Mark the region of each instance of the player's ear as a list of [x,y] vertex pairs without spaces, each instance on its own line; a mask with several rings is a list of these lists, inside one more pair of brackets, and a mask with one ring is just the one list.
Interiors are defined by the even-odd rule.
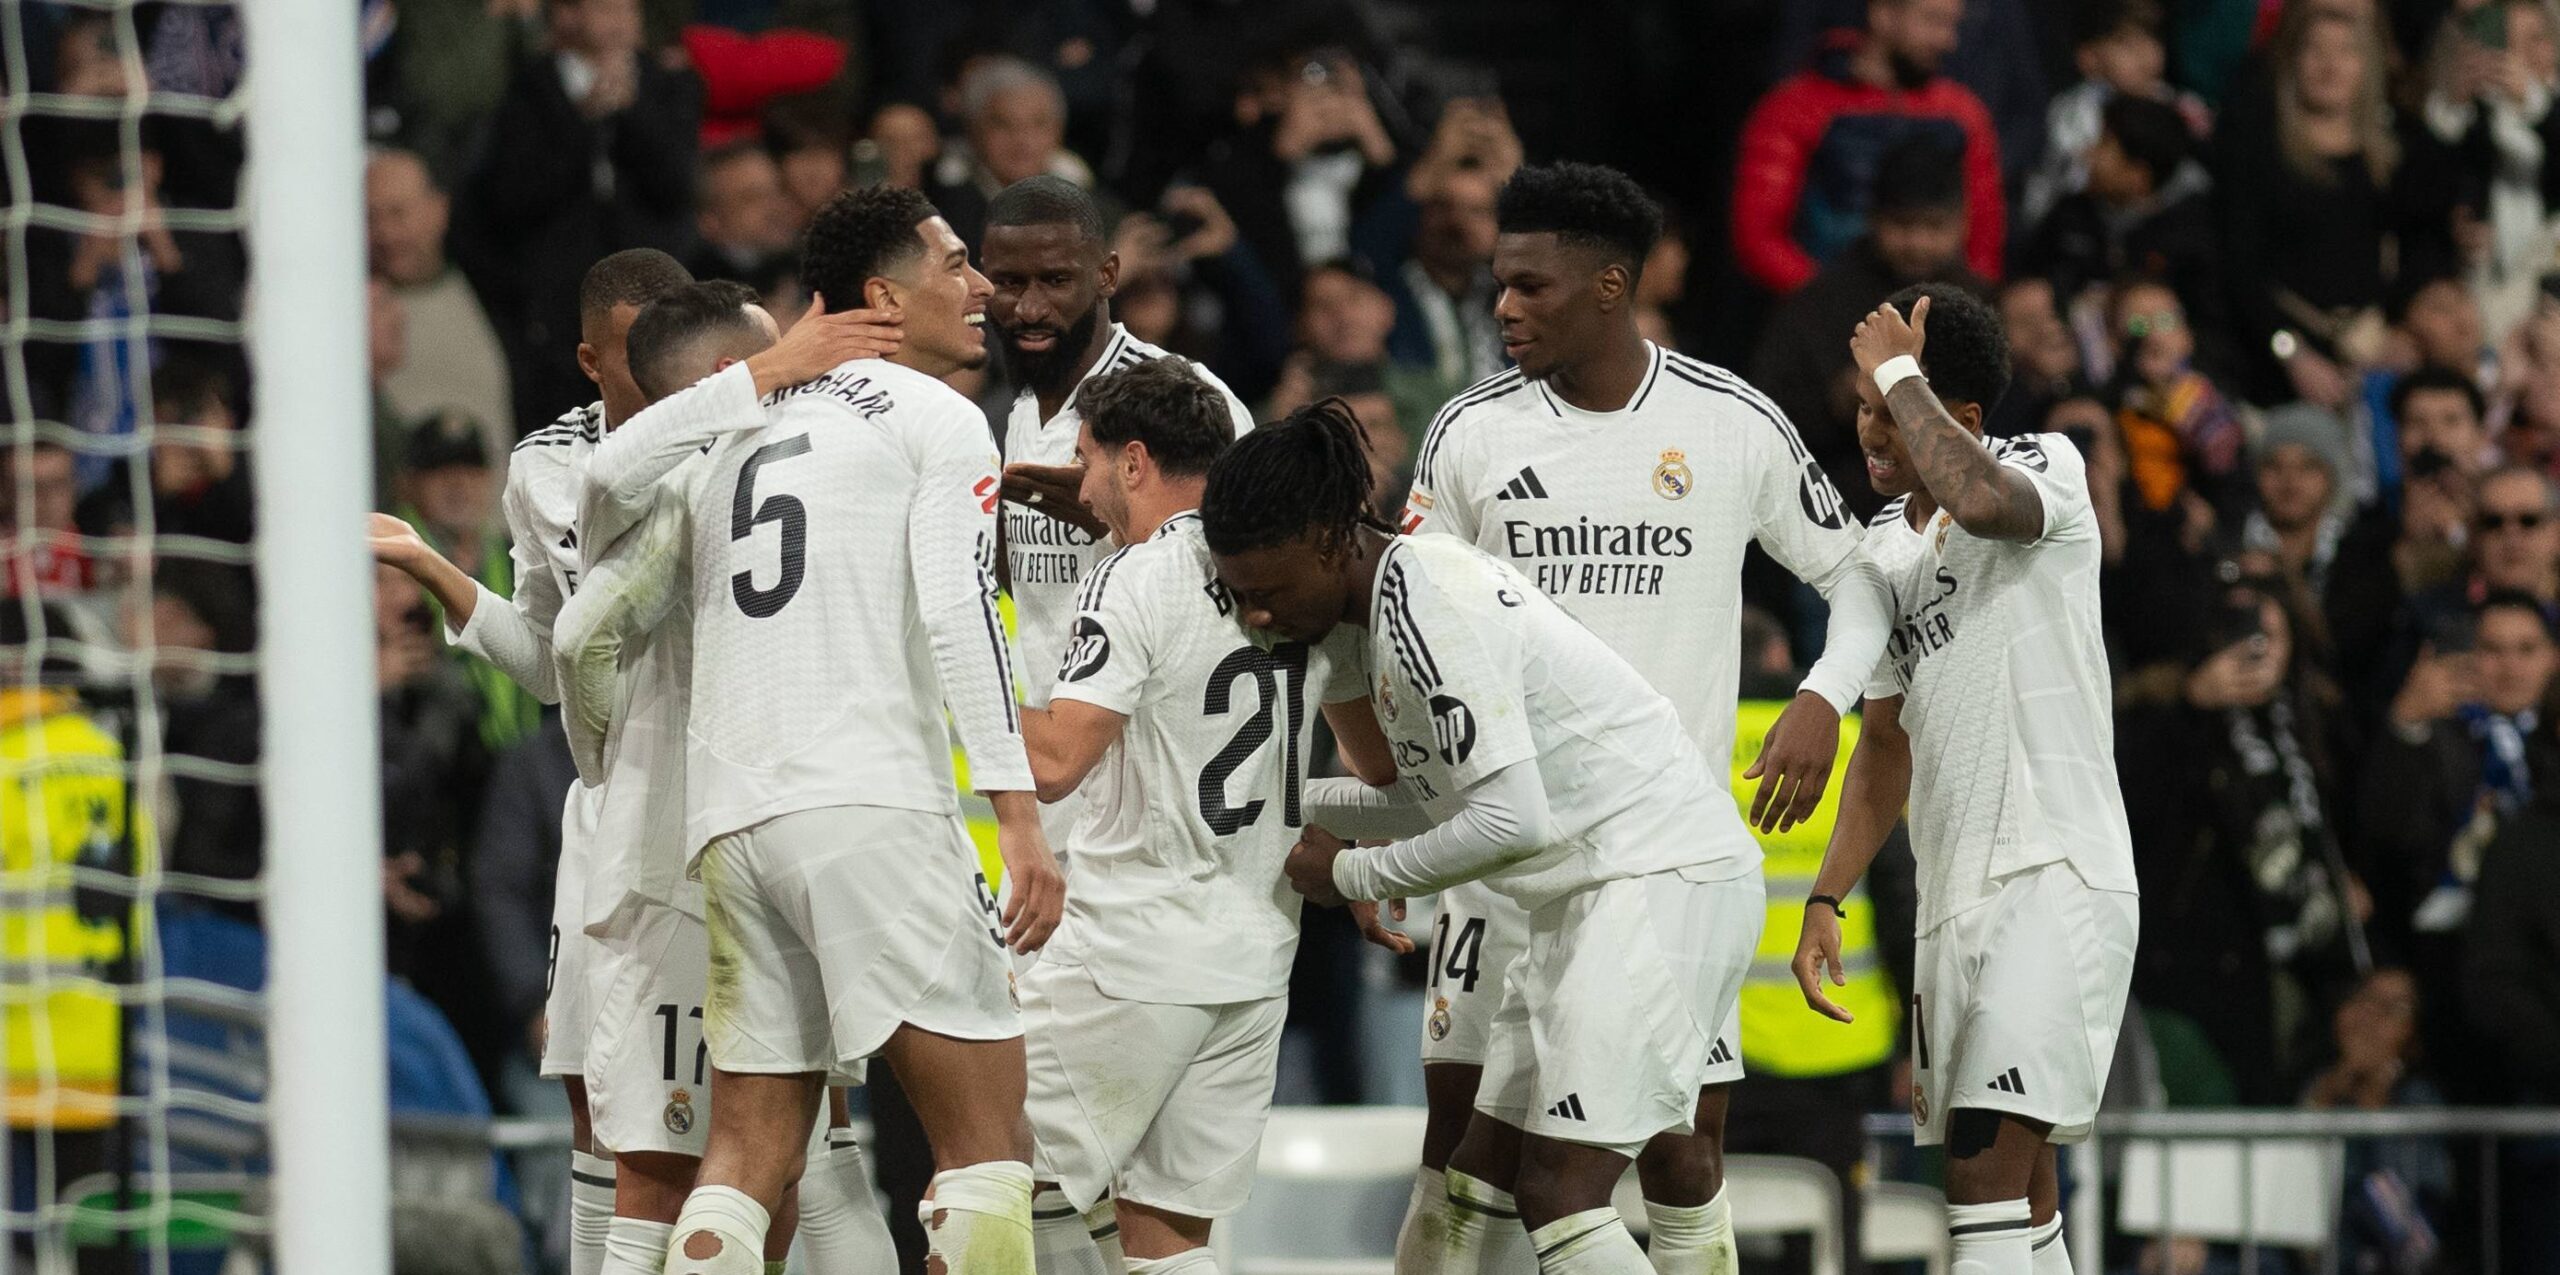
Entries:
[[1633,274],[1626,265],[1614,262],[1602,268],[1594,282],[1595,296],[1604,311],[1616,309],[1631,298],[1633,291]]
[[1105,255],[1098,269],[1098,298],[1106,300],[1116,295],[1117,281],[1121,266],[1120,260],[1116,251],[1108,251]]
[[897,287],[887,279],[875,276],[865,282],[863,289],[865,308],[890,314],[902,313]]
[[1980,403],[1969,402],[1943,403],[1950,416],[1964,429],[1977,437],[1982,436],[1984,414]]
[[601,385],[600,353],[593,344],[582,341],[577,347],[576,354],[578,364],[583,374],[593,383]]
[[1121,446],[1118,462],[1124,486],[1137,480],[1147,468],[1151,457],[1143,441],[1133,440]]

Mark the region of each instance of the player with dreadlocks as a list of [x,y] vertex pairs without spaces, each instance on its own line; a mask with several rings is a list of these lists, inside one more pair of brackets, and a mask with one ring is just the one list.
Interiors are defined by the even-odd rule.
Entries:
[[[1493,1016],[1473,1126],[1454,1161],[1511,1196],[1548,1275],[1652,1274],[1609,1199],[1637,1152],[1658,1133],[1687,1130],[1754,951],[1763,901],[1756,842],[1694,835],[1701,812],[1735,810],[1675,709],[1631,664],[1537,589],[1517,568],[1451,536],[1399,536],[1369,515],[1366,438],[1345,404],[1327,399],[1240,439],[1210,468],[1202,506],[1204,538],[1243,623],[1288,641],[1316,643],[1344,622],[1367,630],[1369,704],[1398,770],[1393,786],[1374,789],[1353,778],[1307,785],[1308,828],[1285,865],[1292,887],[1320,905],[1407,898],[1478,880],[1529,913],[1530,935]],[[1354,850],[1340,836],[1395,839]]]

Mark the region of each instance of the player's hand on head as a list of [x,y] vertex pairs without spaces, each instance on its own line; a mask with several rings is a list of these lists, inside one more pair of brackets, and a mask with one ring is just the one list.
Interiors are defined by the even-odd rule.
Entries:
[[1748,822],[1762,833],[1786,830],[1808,819],[1819,806],[1837,756],[1839,717],[1827,702],[1813,692],[1799,692],[1767,732],[1760,752],[1743,778],[1758,780]]
[[[1398,955],[1408,954],[1415,950],[1413,940],[1400,930],[1386,924],[1381,917],[1380,905],[1372,902],[1353,902],[1348,905],[1352,917],[1365,940]],[[1403,919],[1400,906],[1395,919]]]
[[1104,532],[1101,523],[1084,504],[1080,495],[1084,471],[1081,465],[1047,465],[1017,463],[1006,465],[1001,477],[1000,492],[1003,498],[1097,535]]
[[1343,906],[1346,901],[1336,888],[1333,876],[1334,861],[1347,848],[1346,843],[1323,828],[1311,825],[1303,830],[1300,839],[1292,848],[1284,864],[1284,872],[1296,893],[1320,906],[1331,907]]
[[1851,339],[1853,357],[1861,374],[1871,378],[1878,368],[1893,358],[1902,356],[1919,357],[1924,344],[1926,316],[1930,305],[1929,297],[1922,296],[1913,305],[1908,318],[1889,303],[1880,305],[1858,324]]
[[814,294],[807,310],[774,345],[750,359],[761,389],[780,388],[810,381],[845,362],[894,354],[903,342],[899,316],[882,311],[859,309],[827,314],[823,297]]
[[1804,910],[1802,927],[1791,967],[1808,1007],[1829,1018],[1845,1023],[1855,1021],[1851,1012],[1830,1000],[1823,988],[1823,979],[1827,976],[1833,986],[1846,986],[1845,970],[1841,960],[1840,916],[1827,904],[1810,904]]
[[1062,919],[1065,890],[1062,873],[1036,821],[1021,826],[1000,823],[998,835],[1000,857],[1003,863],[1007,897],[1002,917],[1006,945],[1016,953],[1028,954],[1042,949]]

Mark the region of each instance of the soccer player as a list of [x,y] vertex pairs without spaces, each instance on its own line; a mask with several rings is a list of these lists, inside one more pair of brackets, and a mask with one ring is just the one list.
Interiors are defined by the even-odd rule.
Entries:
[[1806,911],[1792,968],[1811,1008],[1839,1020],[1850,1017],[1823,994],[1822,977],[1841,982],[1838,902],[1863,873],[1908,802],[1919,902],[1913,997],[1913,1115],[1919,1144],[1944,1144],[1955,1272],[1965,1275],[2061,1275],[2072,1270],[2057,1211],[2054,1144],[2085,1139],[2098,1110],[2129,988],[2138,923],[2137,884],[2113,754],[2110,676],[2100,629],[2100,540],[2081,455],[2058,433],[1984,442],[1980,425],[2009,380],[2007,345],[1996,314],[1962,289],[1932,283],[1900,292],[1860,324],[1851,343],[1859,374],[1859,433],[1870,482],[1890,502],[1873,522],[1866,548],[1893,587],[1898,618],[1890,650],[1867,689],[1863,729],[1845,776],[1837,825]]
[[[636,486],[615,467],[626,449],[602,448],[586,468],[581,514],[585,572],[582,589],[561,611],[555,630],[569,734],[583,777],[604,791],[582,922],[599,941],[590,994],[589,1094],[594,1129],[618,1162],[616,1212],[608,1237],[605,1275],[654,1275],[663,1268],[674,1224],[703,1154],[712,1102],[701,1039],[709,954],[700,887],[685,878],[684,784],[692,625],[678,598],[690,528],[688,485],[701,463],[682,464],[660,479],[645,506],[613,499]],[[759,390],[798,384],[842,363],[847,315],[810,314],[777,344],[776,326],[749,288],[719,282],[691,284],[651,303],[632,324],[626,341],[630,376],[651,405],[731,364],[744,363]],[[896,1259],[858,1148],[847,1130],[807,1167],[796,1188],[800,1228],[814,1262],[827,1269],[882,1269]],[[776,1261],[787,1253],[791,1227],[775,1226],[765,1252]],[[761,422],[762,404],[749,402],[746,417]]]
[[[388,514],[373,514],[371,533],[376,558],[409,574],[428,589],[445,611],[448,640],[489,662],[547,704],[560,700],[549,638],[562,603],[577,587],[581,567],[576,527],[580,471],[605,430],[619,425],[642,406],[628,372],[624,343],[629,327],[643,306],[692,280],[673,258],[654,249],[632,249],[607,256],[590,268],[581,284],[579,366],[601,393],[599,402],[571,411],[519,442],[510,460],[502,504],[511,540],[513,597],[501,598],[447,561],[404,522]],[[551,952],[540,1066],[543,1077],[560,1077],[569,1094],[572,1120],[571,1263],[573,1275],[597,1275],[618,1190],[613,1159],[593,1138],[586,1083],[586,1058],[592,1017],[586,1004],[591,946],[583,925],[586,868],[603,793],[574,784],[565,798],[561,856],[555,876]]]
[[[1080,582],[1109,551],[1107,528],[1079,496],[1077,389],[1087,378],[1165,355],[1111,319],[1110,304],[1121,263],[1110,247],[1102,214],[1089,193],[1065,179],[1040,174],[1009,185],[990,201],[980,264],[994,289],[986,309],[999,363],[1018,391],[1005,430],[1002,540],[1023,666],[1025,705],[1045,708],[1076,611]],[[1043,806],[1044,825],[1054,846],[1064,851],[1081,802],[1071,794]],[[1251,413],[1213,374],[1195,365],[1193,370],[1222,400],[1234,434],[1251,429]]]
[[[1672,702],[1722,792],[1733,747],[1740,656],[1741,566],[1753,541],[1832,601],[1827,648],[1768,737],[1750,775],[1760,779],[1752,820],[1766,830],[1793,824],[1817,806],[1836,754],[1838,725],[1887,641],[1890,613],[1881,577],[1856,551],[1861,532],[1790,423],[1765,397],[1729,372],[1648,343],[1637,329],[1639,271],[1660,232],[1660,212],[1634,181],[1607,167],[1561,164],[1520,168],[1497,195],[1496,321],[1515,368],[1460,393],[1434,420],[1420,449],[1404,529],[1452,534],[1510,562]],[[1517,1246],[1513,1201],[1452,1156],[1468,1130],[1504,972],[1529,939],[1528,917],[1481,880],[1442,894],[1430,967],[1430,1000],[1422,1050],[1430,1117],[1412,1205],[1398,1243],[1400,1270],[1473,1275],[1482,1251]],[[1721,1139],[1729,1084],[1742,1076],[1738,1014],[1718,1028],[1718,1066],[1709,1073],[1690,1132],[1665,1137],[1637,1158],[1658,1269],[1668,1275],[1732,1268],[1730,1214],[1721,1194]],[[1743,821],[1706,810],[1680,837],[1720,844],[1750,840]],[[1515,1135],[1487,1128],[1490,1151]]]
[[[1255,642],[1212,569],[1196,509],[1209,464],[1235,436],[1228,398],[1183,360],[1164,356],[1091,376],[1075,393],[1082,504],[1122,548],[1087,574],[1048,708],[1024,710],[1024,731],[1041,798],[1090,792],[1069,853],[1078,873],[1058,933],[1021,983],[1040,1200],[1058,1202],[1035,1212],[1043,1275],[1116,1275],[1119,1266],[1089,1244],[1114,1219],[1090,1215],[1116,1197],[1117,1236],[1133,1275],[1206,1275],[1217,1268],[1206,1244],[1211,1223],[1245,1204],[1275,1080],[1301,903],[1280,873],[1302,821],[1301,782],[1314,745],[1314,708],[1365,701],[1364,659],[1350,630],[1322,644]],[[1381,784],[1394,773],[1376,730],[1341,727],[1346,757]],[[1361,919],[1375,942],[1404,953],[1413,945],[1368,911]]]
[[[829,307],[865,306],[897,318],[902,336],[893,358],[851,361],[777,398],[766,425],[726,430],[755,388],[737,366],[711,379],[704,430],[680,412],[611,440],[662,474],[709,441],[691,492],[692,705],[689,719],[687,840],[704,890],[712,956],[704,1030],[718,1101],[701,1170],[677,1224],[668,1268],[689,1275],[757,1275],[770,1220],[799,1169],[821,1084],[875,1054],[887,1058],[908,1088],[937,1159],[925,1229],[936,1261],[953,1275],[1022,1271],[1031,1265],[1029,1155],[1023,1053],[1005,950],[1036,951],[1057,923],[1063,889],[1041,831],[994,594],[996,450],[977,409],[937,378],[983,364],[986,282],[931,204],[909,189],[875,188],[842,195],[822,209],[806,235],[803,274]],[[974,782],[994,806],[1011,897],[1001,909],[980,873],[957,808],[947,731],[956,726]]]
[[[1398,774],[1394,797],[1354,780],[1309,785],[1309,827],[1284,865],[1293,888],[1322,904],[1402,898],[1481,879],[1528,915],[1528,940],[1504,979],[1475,1102],[1481,1116],[1451,1162],[1513,1197],[1543,1271],[1558,1275],[1651,1270],[1609,1201],[1632,1158],[1661,1132],[1693,1128],[1701,1090],[1732,1051],[1729,1027],[1757,940],[1763,905],[1759,850],[1674,707],[1627,662],[1508,563],[1450,536],[1395,536],[1366,515],[1369,470],[1361,428],[1340,400],[1327,400],[1239,440],[1211,469],[1202,504],[1204,538],[1246,624],[1291,642],[1322,644],[1340,624],[1364,630],[1371,704]],[[1348,850],[1329,830],[1360,836],[1409,832],[1429,829],[1381,846]]]

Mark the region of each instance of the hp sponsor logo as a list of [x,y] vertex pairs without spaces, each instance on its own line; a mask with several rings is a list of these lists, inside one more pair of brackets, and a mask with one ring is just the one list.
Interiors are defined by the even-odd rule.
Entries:
[[1839,494],[1817,463],[1807,459],[1800,480],[1800,502],[1807,518],[1824,529],[1836,530],[1845,526],[1845,510]]

